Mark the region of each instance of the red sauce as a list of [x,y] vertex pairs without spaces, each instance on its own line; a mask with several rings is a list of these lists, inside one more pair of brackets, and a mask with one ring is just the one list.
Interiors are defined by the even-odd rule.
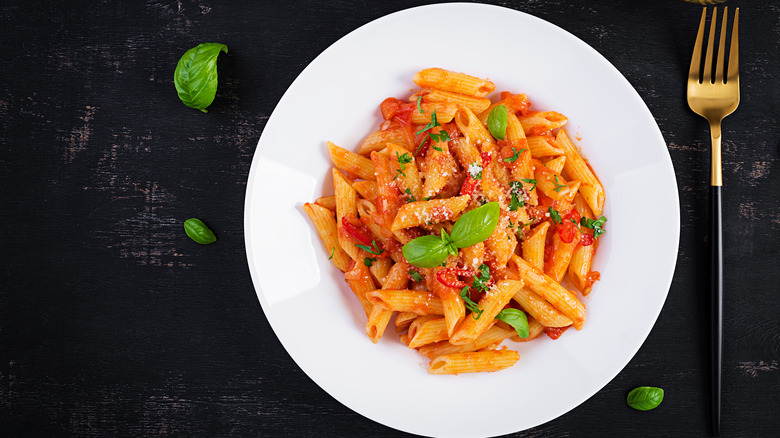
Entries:
[[543,330],[548,336],[549,337],[554,340],[558,339],[567,329],[571,327],[572,326],[568,326],[564,327],[545,327]]

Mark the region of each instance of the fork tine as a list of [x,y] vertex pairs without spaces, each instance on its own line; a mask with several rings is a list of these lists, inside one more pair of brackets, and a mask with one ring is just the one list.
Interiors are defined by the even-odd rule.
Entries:
[[717,11],[717,7],[715,7],[712,14],[709,33],[706,53],[705,58],[702,80],[703,83],[712,83],[712,67],[714,44],[714,39],[716,27]]
[[728,71],[727,81],[738,80],[739,73],[738,60],[739,62],[738,39],[738,30],[739,8],[736,8],[733,23],[730,48]]
[[693,52],[689,73],[689,80],[694,80],[699,83],[700,68],[703,38],[706,20],[706,8],[703,8],[702,14]]
[[728,9],[727,5],[724,9],[722,21],[716,66],[715,79],[715,83],[723,83],[724,81],[723,75],[724,71],[725,59],[725,47],[727,27]]

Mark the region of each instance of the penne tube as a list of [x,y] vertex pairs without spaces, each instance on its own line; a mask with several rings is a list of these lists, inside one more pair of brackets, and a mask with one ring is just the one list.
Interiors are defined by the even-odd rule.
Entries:
[[455,93],[478,97],[484,97],[491,93],[495,90],[495,86],[492,82],[462,73],[459,73],[438,68],[428,68],[417,72],[414,76],[413,80],[420,88],[432,88],[439,89]]
[[[443,142],[433,143],[425,156],[426,168],[426,178],[422,190],[422,194],[421,198],[430,199],[436,196],[447,184],[450,179],[455,175],[458,170],[455,160],[450,153],[447,140]],[[432,129],[437,133],[443,131],[443,128],[439,127]]]
[[562,155],[552,159],[544,162],[544,166],[556,173],[561,174],[563,170],[565,163],[566,158]]
[[374,203],[376,202],[377,192],[377,183],[374,181],[362,180],[352,182],[352,186],[362,198],[366,199]]
[[448,123],[452,121],[458,108],[457,104],[449,102],[432,102],[421,104],[422,112],[415,108],[411,115],[411,123],[417,125],[427,125],[432,119],[432,115],[435,111],[438,124],[439,123]]
[[454,120],[458,128],[471,143],[479,147],[483,144],[491,143],[495,141],[483,123],[466,107],[460,106],[456,112]]
[[362,263],[355,263],[354,267],[346,272],[345,273],[345,279],[356,297],[357,297],[367,317],[370,315],[373,305],[368,299],[366,294],[376,289],[375,284],[367,267]]
[[356,193],[349,183],[339,171],[335,167],[332,171],[335,193],[337,222],[338,234],[338,239],[343,250],[354,260],[360,263],[363,261],[360,258],[359,249],[346,237],[344,232],[341,231],[343,227],[343,218],[348,215],[357,216],[356,197]]
[[427,292],[421,292],[405,289],[407,290],[377,290],[367,293],[366,297],[371,304],[380,306],[385,309],[400,312],[412,312],[421,315],[429,315],[431,314],[440,315],[444,314],[441,301],[438,297],[431,293]]
[[537,269],[542,270],[544,269],[544,261],[546,240],[547,232],[550,226],[550,221],[544,221],[534,228],[529,236],[522,242],[522,258],[526,260],[529,264]]
[[466,317],[457,330],[450,338],[450,343],[457,345],[465,344],[473,341],[488,330],[493,323],[495,317],[511,299],[514,295],[523,285],[523,281],[517,280],[501,280],[493,287],[488,290],[479,301],[478,305],[482,312],[480,316],[473,313]]
[[413,312],[400,312],[396,314],[395,320],[396,332],[400,333],[407,330],[414,319],[420,316]]
[[408,348],[417,348],[421,346],[448,339],[447,326],[445,318],[433,315],[417,317],[411,324],[408,331],[409,341]]
[[543,325],[549,327],[565,327],[572,324],[572,320],[564,315],[553,306],[537,294],[525,287],[516,292],[513,298],[523,309],[527,313]]
[[509,338],[516,334],[516,330],[507,328],[503,325],[493,325],[483,334],[473,341],[466,344],[458,345],[454,345],[447,341],[438,342],[420,347],[418,351],[426,357],[430,359],[444,354],[463,353],[475,351],[487,348],[492,345],[499,344],[505,339]]
[[489,372],[501,370],[509,367],[515,364],[519,359],[519,355],[516,351],[508,350],[498,350],[496,351],[487,351],[449,354],[436,357],[429,363],[428,372],[431,374],[454,374],[480,372]]
[[405,228],[432,224],[452,220],[456,217],[465,209],[469,202],[471,197],[467,195],[452,198],[442,199],[434,199],[427,201],[410,202],[401,206],[390,229],[394,231]]
[[417,161],[412,154],[400,146],[392,143],[390,143],[386,146],[390,156],[390,163],[393,174],[392,181],[396,182],[398,189],[407,199],[412,200],[422,199],[423,195],[422,185],[417,166]]
[[516,267],[520,276],[523,280],[528,288],[539,295],[552,305],[562,313],[572,320],[574,327],[578,330],[582,329],[584,323],[585,313],[585,307],[577,298],[575,293],[567,290],[548,276],[518,256],[512,256],[511,261]]
[[335,212],[336,208],[335,200],[335,196],[325,196],[319,198],[315,201],[315,205],[316,204],[334,212]]
[[605,196],[604,188],[587,163],[577,150],[566,133],[562,128],[558,133],[556,140],[567,158],[564,170],[569,177],[574,180],[579,180],[581,183],[580,191],[595,216],[602,216]]
[[526,114],[530,105],[526,95],[524,94],[501,93],[502,99],[494,104],[493,104],[481,113],[478,113],[479,120],[484,124],[486,124],[490,113],[496,106],[503,105],[507,108],[508,114],[519,115]]
[[338,237],[338,231],[333,212],[319,205],[306,203],[303,207],[305,211],[314,225],[324,245],[328,255],[338,269],[346,271],[350,258],[340,245]]
[[531,152],[533,158],[551,157],[564,155],[563,149],[559,148],[556,143],[554,138],[552,136],[544,135],[531,135],[526,137],[528,146]]
[[331,142],[327,142],[329,153],[334,166],[344,171],[357,176],[365,180],[376,180],[373,163],[367,158],[344,149],[336,145]]
[[490,100],[484,97],[475,97],[438,89],[425,88],[410,96],[409,101],[416,101],[418,96],[422,96],[422,102],[448,102],[467,107],[476,114],[478,114],[487,109],[491,104]]
[[371,134],[364,140],[359,149],[358,154],[365,156],[369,156],[372,151],[380,151],[386,147],[387,143],[395,143],[409,151],[413,151],[415,138],[411,130],[405,127],[397,126],[386,130],[378,130]]
[[544,112],[529,112],[525,115],[518,116],[518,118],[523,126],[525,134],[528,136],[542,134],[561,127],[567,123],[567,118],[560,113],[549,111]]

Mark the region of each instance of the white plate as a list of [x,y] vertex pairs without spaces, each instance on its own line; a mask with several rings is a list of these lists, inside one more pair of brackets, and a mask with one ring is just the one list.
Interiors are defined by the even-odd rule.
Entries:
[[[357,29],[328,48],[305,69],[285,93],[263,131],[252,164],[246,193],[245,232],[249,267],[261,306],[279,339],[300,368],[334,398],[360,414],[392,428],[428,436],[469,437],[501,435],[533,427],[565,414],[600,390],[628,363],[649,334],[665,301],[675,265],[679,236],[678,193],[671,160],[660,132],[649,110],[627,80],[599,53],[569,33],[541,19],[506,8],[474,4],[446,4],[414,8],[389,15]],[[602,238],[594,268],[603,276],[585,302],[588,310],[583,331],[568,330],[557,342],[544,337],[526,344],[508,343],[520,351],[521,359],[515,366],[500,372],[436,377],[426,373],[427,359],[401,345],[392,329],[376,346],[365,336],[365,316],[302,210],[303,203],[332,192],[325,140],[353,150],[382,122],[377,105],[389,95],[404,99],[413,87],[413,73],[427,67],[441,67],[492,79],[500,90],[527,93],[536,109],[549,109],[568,115],[570,136],[575,137],[606,188],[607,233]]]

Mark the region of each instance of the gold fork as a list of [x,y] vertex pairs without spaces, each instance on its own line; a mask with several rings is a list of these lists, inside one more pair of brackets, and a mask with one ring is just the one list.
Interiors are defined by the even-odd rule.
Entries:
[[739,8],[736,9],[733,21],[727,72],[724,77],[725,52],[728,12],[728,7],[724,7],[716,65],[713,79],[713,48],[716,29],[717,7],[713,11],[704,63],[701,65],[701,58],[707,10],[703,9],[690,67],[687,85],[687,98],[690,108],[696,113],[707,119],[710,127],[711,139],[710,210],[709,234],[711,249],[710,279],[711,301],[711,404],[713,434],[720,435],[722,340],[723,263],[722,252],[722,178],[721,155],[721,121],[736,109],[740,101],[738,58],[738,28]]

